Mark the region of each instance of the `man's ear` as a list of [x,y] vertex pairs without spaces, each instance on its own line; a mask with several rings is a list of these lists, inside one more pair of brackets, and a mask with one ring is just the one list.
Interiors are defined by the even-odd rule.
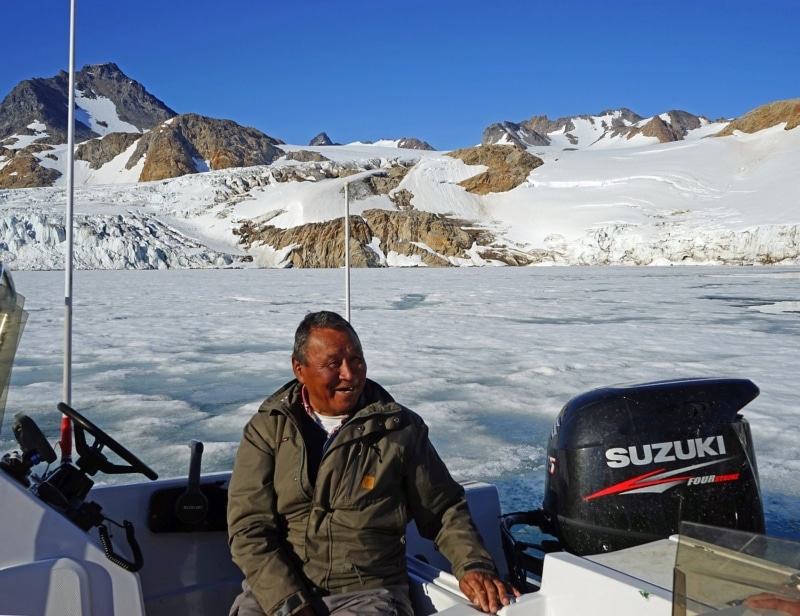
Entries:
[[292,366],[293,372],[296,378],[301,384],[305,384],[304,379],[303,371],[304,367],[301,362],[299,362],[296,358],[292,358]]

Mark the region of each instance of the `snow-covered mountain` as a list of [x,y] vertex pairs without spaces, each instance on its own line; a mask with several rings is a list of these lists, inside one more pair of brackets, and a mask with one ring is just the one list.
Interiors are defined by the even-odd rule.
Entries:
[[[626,110],[551,121],[541,116],[519,123],[504,122],[485,129],[481,145],[452,153],[409,148],[410,139],[341,145],[291,145],[235,123],[188,114],[161,120],[150,129],[116,130],[124,120],[118,104],[94,90],[88,127],[115,127],[114,131],[80,144],[75,169],[75,263],[82,268],[259,267],[329,267],[343,264],[342,224],[346,192],[350,206],[351,246],[355,266],[589,264],[800,263],[800,181],[795,170],[800,156],[800,100],[766,105],[738,119],[713,121],[674,110],[648,119]],[[0,190],[0,259],[16,269],[63,268],[66,145],[40,142],[49,129],[44,119],[37,118],[0,142],[0,174],[12,181],[33,166],[48,170],[52,186]]]
[[[153,128],[163,121],[178,114],[161,101],[149,93],[142,85],[126,76],[114,62],[95,65],[87,65],[75,74],[76,103],[75,132],[77,142],[115,132],[127,132],[140,133]],[[9,144],[7,138],[16,135],[21,137],[21,143],[9,143],[17,148],[33,140],[45,139],[50,143],[66,143],[67,136],[68,74],[63,71],[51,78],[36,78],[22,81],[0,103],[0,141]]]
[[491,125],[484,131],[482,144],[510,143],[522,148],[531,147],[552,146],[562,149],[577,149],[610,145],[622,138],[630,139],[639,134],[656,138],[661,142],[679,141],[692,132],[714,123],[703,117],[698,117],[683,111],[674,110],[649,118],[644,118],[627,109],[605,111],[595,115],[584,115],[551,120],[545,116],[535,116],[529,120],[518,123],[508,121]]

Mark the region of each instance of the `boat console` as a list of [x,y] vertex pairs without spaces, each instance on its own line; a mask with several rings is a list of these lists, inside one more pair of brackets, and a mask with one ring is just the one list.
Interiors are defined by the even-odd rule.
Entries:
[[[77,462],[64,461],[51,468],[57,457],[52,447],[31,418],[19,413],[12,426],[21,450],[5,455],[0,464],[0,505],[4,513],[0,533],[0,613],[64,616],[98,614],[153,615],[226,613],[241,585],[241,573],[230,559],[225,522],[227,472],[200,478],[199,457],[192,458],[191,481],[181,478],[159,480],[149,467],[74,409],[62,404],[58,408],[74,421]],[[94,487],[92,476],[96,473],[138,473],[153,481]],[[105,447],[125,462],[112,464],[103,452]],[[40,462],[48,466],[40,476],[33,471]],[[203,445],[193,441],[189,448],[196,453]],[[95,439],[89,444],[86,433]]]

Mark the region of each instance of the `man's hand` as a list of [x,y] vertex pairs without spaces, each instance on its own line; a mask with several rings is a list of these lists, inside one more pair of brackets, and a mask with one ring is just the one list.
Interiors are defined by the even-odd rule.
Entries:
[[459,588],[474,605],[484,612],[495,614],[504,606],[511,603],[507,595],[511,594],[515,597],[519,597],[520,593],[517,589],[490,573],[477,571],[472,571],[465,574],[459,581]]
[[297,612],[295,616],[316,616],[316,611],[309,605],[304,607],[299,611]]
[[762,593],[746,598],[743,603],[747,606],[756,609],[764,609],[773,610],[787,614],[791,616],[800,616],[800,600],[796,599],[788,598],[769,593]]

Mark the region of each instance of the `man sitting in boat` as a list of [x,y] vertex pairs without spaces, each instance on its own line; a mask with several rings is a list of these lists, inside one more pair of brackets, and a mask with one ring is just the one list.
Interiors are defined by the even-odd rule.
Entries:
[[417,414],[395,402],[381,386],[366,378],[367,368],[359,338],[350,324],[337,313],[325,311],[307,314],[296,331],[291,365],[296,378],[265,400],[245,427],[229,485],[228,524],[232,558],[245,574],[244,590],[235,601],[230,615],[247,616],[265,614],[287,616],[387,614],[413,616],[408,590],[405,556],[405,529],[413,518],[421,535],[434,540],[439,550],[448,558],[464,595],[483,611],[495,613],[519,592],[501,580],[469,513],[463,489],[451,476],[429,440],[427,426]]

